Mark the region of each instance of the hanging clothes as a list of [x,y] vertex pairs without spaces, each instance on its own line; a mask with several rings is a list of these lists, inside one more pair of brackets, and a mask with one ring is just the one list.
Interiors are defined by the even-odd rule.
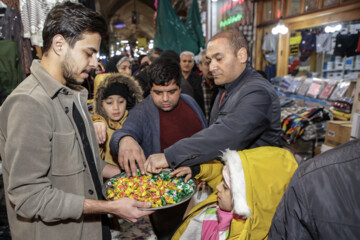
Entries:
[[343,34],[339,33],[336,37],[336,43],[334,51],[334,55],[336,56],[340,56],[342,57],[347,56],[347,57],[356,55],[360,54],[356,51],[359,41],[359,35],[358,33],[354,34]]
[[30,45],[27,49],[28,53],[26,56],[24,53],[23,31],[23,28],[21,20],[20,12],[16,9],[9,7],[5,8],[0,8],[0,40],[12,40],[17,42],[17,47],[20,58],[20,61],[22,73],[22,78],[23,80],[26,76],[25,57],[28,61],[32,61],[30,50]]
[[8,40],[0,40],[0,84],[5,91],[7,95],[10,94],[13,89],[22,81],[21,66],[17,45],[16,41]]
[[330,53],[332,49],[332,35],[328,33],[321,33],[317,35],[316,36],[316,52],[319,53]]
[[[42,47],[43,45],[42,32],[45,20],[48,13],[57,3],[64,2],[68,0],[20,0],[20,7],[21,17],[24,28],[24,38],[30,38],[32,45],[34,45]],[[78,2],[78,0],[69,0],[72,2]]]
[[266,51],[266,53],[264,55],[265,59],[271,64],[273,65],[277,63],[277,51],[278,39],[278,35],[268,34],[267,33],[264,37],[264,40],[262,46],[262,50]]

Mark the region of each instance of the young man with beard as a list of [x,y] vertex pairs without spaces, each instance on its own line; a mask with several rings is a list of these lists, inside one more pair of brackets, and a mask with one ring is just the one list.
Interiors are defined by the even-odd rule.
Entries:
[[110,239],[110,232],[107,224],[106,213],[118,215],[128,221],[135,222],[138,218],[152,213],[152,211],[140,211],[138,207],[149,207],[149,203],[141,203],[132,199],[124,198],[114,201],[104,201],[101,189],[103,176],[110,177],[120,172],[119,168],[105,164],[100,158],[94,130],[86,105],[87,91],[80,86],[91,70],[96,68],[97,64],[96,54],[100,49],[101,35],[105,34],[106,23],[100,15],[80,4],[67,2],[57,5],[50,11],[45,21],[43,32],[44,47],[42,60],[33,62],[31,68],[32,74],[21,83],[3,103],[0,113],[0,153],[3,161],[2,165],[8,216],[12,239],[77,239]]
[[164,150],[164,153],[151,155],[147,160],[145,164],[146,171],[151,172],[158,172],[163,168],[167,167],[176,168],[180,166],[191,166],[210,161],[221,155],[221,152],[228,148],[234,150],[238,150],[249,149],[262,146],[281,146],[280,127],[280,102],[274,87],[251,67],[247,62],[248,58],[248,44],[243,34],[236,30],[228,30],[217,34],[208,42],[206,53],[206,57],[209,62],[209,68],[214,78],[215,84],[224,87],[219,91],[211,112],[209,127],[195,134],[189,138],[183,139],[177,142]]
[[[159,57],[147,68],[149,83],[151,87],[150,95],[137,105],[130,111],[127,119],[124,123],[122,128],[114,132],[110,142],[110,147],[113,153],[117,153],[120,166],[129,174],[135,175],[138,164],[140,169],[144,174],[144,161],[150,154],[159,153],[179,140],[185,138],[189,137],[207,126],[206,120],[200,108],[196,103],[194,99],[185,94],[181,94],[180,82],[181,76],[181,71],[178,63],[168,58]],[[172,232],[176,230],[181,221],[187,206],[187,202],[178,206],[158,211],[150,217],[153,227],[158,239],[168,239]]]

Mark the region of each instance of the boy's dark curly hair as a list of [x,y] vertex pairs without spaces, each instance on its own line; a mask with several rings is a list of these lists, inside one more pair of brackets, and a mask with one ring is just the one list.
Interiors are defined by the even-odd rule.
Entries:
[[147,72],[149,83],[150,88],[152,88],[153,84],[157,85],[166,86],[173,80],[175,80],[176,86],[177,84],[180,88],[181,78],[181,72],[180,65],[176,62],[173,60],[169,58],[158,58],[148,67]]

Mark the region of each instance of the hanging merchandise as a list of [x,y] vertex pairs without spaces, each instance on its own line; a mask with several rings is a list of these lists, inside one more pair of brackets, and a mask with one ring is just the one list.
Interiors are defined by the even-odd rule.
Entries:
[[[172,50],[179,54],[183,51],[190,51],[196,54],[200,51],[201,45],[201,41],[194,38],[193,34],[189,33],[186,27],[170,4],[168,0],[160,0],[156,3],[158,4],[156,20],[157,24],[154,41],[154,47],[157,47],[161,49]],[[190,12],[194,11],[194,14],[190,15],[194,18],[189,20],[187,26],[195,26],[201,23],[194,20],[195,15],[196,15],[196,9],[194,10],[190,10]],[[197,8],[197,0],[193,0],[192,8]],[[194,30],[194,34],[198,34],[199,31]],[[199,14],[198,10],[197,14]],[[201,24],[200,27],[201,30]]]
[[267,76],[269,81],[271,81],[272,78],[276,76],[276,65],[266,65],[265,68],[265,72]]
[[268,34],[267,33],[264,37],[264,40],[262,46],[262,50],[266,51],[266,53],[264,55],[265,59],[271,64],[273,65],[277,63],[277,49],[278,39],[278,35]]
[[317,35],[316,36],[316,52],[319,53],[330,53],[332,50],[332,35],[329,33],[321,33]]
[[290,47],[289,55],[291,56],[298,55],[300,50],[300,49],[299,45],[300,47],[301,39],[302,39],[301,35],[296,36],[290,37],[289,43]]
[[[42,47],[43,45],[42,32],[46,16],[51,9],[58,3],[64,2],[68,0],[20,0],[20,7],[21,17],[24,28],[24,37],[31,39],[31,44]],[[79,2],[76,0],[70,0],[72,2]]]
[[[23,38],[23,28],[22,24],[19,10],[9,7],[8,8],[4,3],[0,9],[0,40],[14,40],[17,44],[17,49],[19,56],[20,66],[19,66],[22,71],[21,79],[24,79],[26,76],[26,68],[25,61],[32,61],[30,50],[30,45],[29,47],[27,43]],[[23,47],[26,46],[26,48]]]
[[316,34],[312,32],[303,32],[301,33],[302,39],[300,45],[300,53],[301,51],[300,60],[300,64],[302,65],[306,65],[307,62],[312,54],[316,49]]
[[336,37],[336,42],[334,51],[334,55],[343,57],[346,56],[352,56],[360,54],[357,50],[358,45],[359,41],[359,35],[358,33],[354,34],[344,34],[339,33]]
[[13,89],[22,81],[21,65],[17,46],[17,42],[10,40],[1,40],[0,43],[0,84],[7,94],[10,94]]

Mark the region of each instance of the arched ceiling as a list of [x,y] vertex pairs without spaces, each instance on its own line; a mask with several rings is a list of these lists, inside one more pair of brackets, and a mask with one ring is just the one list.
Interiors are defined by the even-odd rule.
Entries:
[[[128,40],[133,41],[138,38],[142,38],[153,39],[155,30],[154,29],[154,23],[153,18],[155,11],[154,0],[95,0],[95,5],[98,12],[100,12],[110,26],[110,38],[116,38],[120,40]],[[169,0],[180,18],[185,19],[187,15],[188,10],[193,0]],[[119,19],[125,22],[125,27],[119,30],[112,28],[112,23],[115,19]],[[131,24],[131,20],[132,12],[136,9],[138,20],[138,24]],[[205,0],[201,0],[198,2],[205,2]]]

